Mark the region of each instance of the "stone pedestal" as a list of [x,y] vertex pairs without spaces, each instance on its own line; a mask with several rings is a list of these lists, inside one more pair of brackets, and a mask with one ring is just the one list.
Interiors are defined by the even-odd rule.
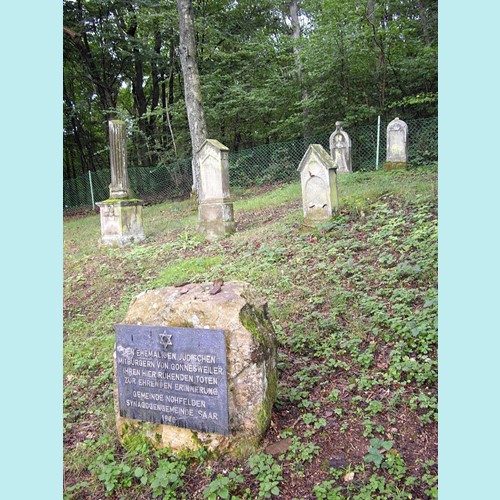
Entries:
[[135,243],[143,241],[145,237],[142,220],[142,200],[110,200],[96,203],[100,210],[101,232],[101,240],[104,245],[115,245],[121,247],[130,243]]
[[229,235],[235,232],[236,226],[234,219],[233,203],[222,200],[214,200],[212,201],[202,202],[199,206],[199,221],[198,228],[200,233],[209,240],[215,240],[226,235]]
[[[225,331],[227,363],[227,399],[229,418],[229,435],[202,432],[189,429],[120,417],[117,391],[115,383],[115,409],[118,434],[122,438],[129,432],[142,432],[159,448],[168,447],[174,451],[193,450],[204,447],[212,451],[246,455],[255,452],[259,442],[270,422],[272,408],[277,392],[276,341],[274,331],[268,315],[266,302],[249,283],[241,282],[228,282],[223,285],[217,294],[209,294],[213,284],[190,284],[183,287],[169,287],[143,292],[134,299],[122,323],[139,325],[181,327],[220,330]],[[195,397],[196,387],[189,387],[188,397]],[[204,350],[201,344],[200,353]],[[139,378],[142,372],[138,370]]]
[[406,162],[385,162],[383,166],[383,170],[385,171],[402,170],[406,170],[408,167],[408,163]]
[[209,240],[215,240],[235,232],[235,226],[232,202],[230,200],[228,162],[228,148],[216,140],[209,139],[203,144],[198,153],[200,162],[199,217],[199,223],[198,228],[200,233]]
[[127,135],[125,122],[118,120],[111,120],[109,124],[110,154],[111,182],[109,199],[96,204],[100,210],[101,232],[101,242],[106,245],[123,246],[130,243],[142,242],[145,238],[142,220],[142,200],[134,199],[131,189],[127,169]]
[[306,152],[298,168],[301,175],[302,197],[303,205],[304,221],[305,225],[317,225],[329,219],[334,211],[337,211],[339,206],[336,169],[332,158],[324,149],[320,144],[311,144]]

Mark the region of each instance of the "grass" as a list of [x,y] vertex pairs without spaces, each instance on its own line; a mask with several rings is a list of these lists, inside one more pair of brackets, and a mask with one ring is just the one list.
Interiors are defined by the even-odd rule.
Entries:
[[[296,183],[269,189],[254,197],[247,191],[234,201],[238,232],[220,242],[205,242],[196,232],[196,213],[190,200],[144,207],[144,226],[147,237],[144,243],[119,249],[99,246],[100,226],[97,214],[64,221],[64,448],[65,498],[214,498],[230,495],[234,498],[437,498],[437,171],[434,166],[405,171],[360,173],[339,176],[340,212],[319,229],[303,232],[300,184]],[[267,297],[278,340],[279,391],[272,422],[259,453],[246,460],[227,457],[216,459],[202,452],[180,456],[155,451],[136,438],[122,446],[115,436],[113,405],[113,324],[122,320],[134,296],[145,290],[187,281],[211,281],[217,278],[248,281]],[[288,439],[288,448],[277,457],[265,453],[266,446]]]

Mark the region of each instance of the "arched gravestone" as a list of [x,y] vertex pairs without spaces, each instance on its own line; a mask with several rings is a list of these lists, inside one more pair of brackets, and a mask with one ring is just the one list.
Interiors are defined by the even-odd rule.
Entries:
[[305,190],[305,206],[312,211],[316,207],[324,214],[324,218],[328,218],[331,214],[329,210],[329,191],[327,183],[319,176],[314,175],[306,179],[304,190]]
[[331,158],[321,145],[317,144],[311,144],[301,161],[298,170],[301,175],[302,197],[303,205],[304,221],[306,225],[320,223],[328,219],[332,216],[332,212],[338,210],[338,197],[336,168]]
[[387,141],[386,162],[384,165],[384,170],[404,169],[407,167],[408,157],[408,125],[397,117],[389,123],[387,127]]
[[337,169],[337,173],[352,173],[351,156],[351,141],[347,133],[342,128],[342,122],[338,121],[336,124],[336,130],[331,135],[329,140],[330,152],[334,165]]

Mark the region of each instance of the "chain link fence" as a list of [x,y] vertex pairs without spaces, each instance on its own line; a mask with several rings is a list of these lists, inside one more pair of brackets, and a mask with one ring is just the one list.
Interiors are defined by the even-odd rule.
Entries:
[[[286,142],[269,144],[238,152],[229,152],[229,172],[231,188],[244,188],[296,181],[300,179],[297,169],[302,158],[310,144],[321,144],[329,153],[329,139],[333,131],[318,136]],[[132,188],[136,196],[148,203],[154,203],[188,197],[191,191],[192,179],[191,159],[183,159],[169,164],[151,168],[128,167],[128,171]],[[383,165],[386,155],[386,131],[388,122],[381,122],[377,149],[378,124],[347,127],[343,127],[351,139],[352,172],[375,170]],[[101,201],[109,198],[110,170],[104,169],[64,181],[63,189],[64,213],[68,214],[93,209],[96,201]],[[407,120],[408,136],[409,163],[413,165],[427,164],[438,160],[438,119],[434,118]]]

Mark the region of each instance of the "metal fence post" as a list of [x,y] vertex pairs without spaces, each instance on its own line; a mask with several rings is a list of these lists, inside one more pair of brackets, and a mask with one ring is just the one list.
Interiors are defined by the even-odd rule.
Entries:
[[89,176],[89,180],[91,196],[92,206],[93,210],[95,210],[95,206],[93,189],[91,172],[90,169],[88,172]]
[[378,115],[377,132],[377,137],[376,156],[376,163],[375,168],[378,169],[379,162],[379,158],[380,140],[380,126],[381,120],[380,115]]
[[[322,144],[328,151],[330,131],[305,139],[265,144],[236,152],[229,152],[230,188],[244,188],[269,185],[296,180],[296,168],[310,143]],[[150,168],[130,167],[129,172],[136,194],[142,197],[146,196],[154,202],[188,197],[191,191],[192,181],[191,159],[185,158]],[[64,181],[64,209],[82,208],[84,210],[97,207],[95,198],[103,199],[109,195],[110,169],[99,169]],[[373,167],[373,121],[351,127],[349,133],[353,142],[352,158],[356,171],[377,171],[380,167],[382,149],[386,149],[386,130],[382,130],[381,115],[377,116],[376,153],[375,163]],[[438,161],[438,136],[437,117],[408,120],[410,139],[409,161],[416,166]],[[89,198],[88,183],[90,187],[91,205]]]

